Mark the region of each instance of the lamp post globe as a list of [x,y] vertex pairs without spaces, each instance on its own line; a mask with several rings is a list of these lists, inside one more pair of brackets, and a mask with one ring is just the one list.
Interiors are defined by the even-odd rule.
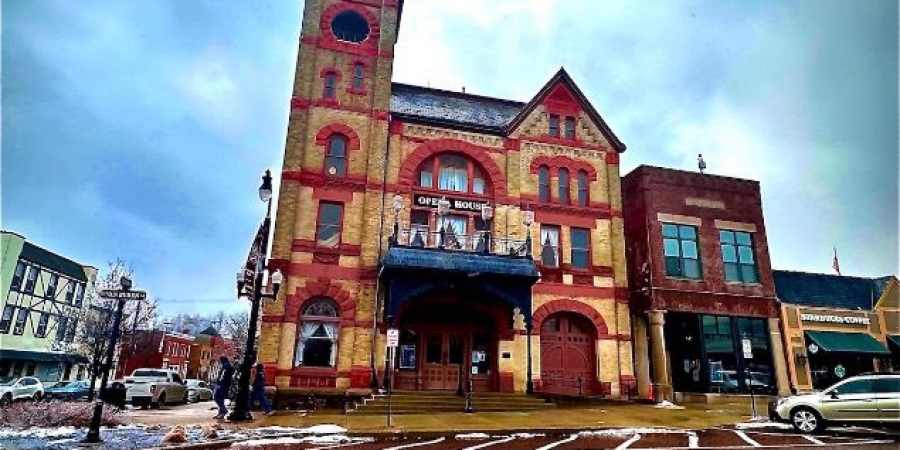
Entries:
[[267,169],[264,174],[262,178],[262,183],[259,189],[259,197],[261,201],[266,202],[270,200],[273,192],[271,172]]

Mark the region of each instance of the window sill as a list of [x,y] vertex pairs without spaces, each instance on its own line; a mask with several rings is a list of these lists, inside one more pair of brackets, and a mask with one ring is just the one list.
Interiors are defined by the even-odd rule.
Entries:
[[347,88],[346,91],[347,93],[353,95],[362,96],[367,95],[368,91],[364,89],[355,89],[351,87],[352,88]]
[[325,376],[329,376],[338,377],[338,370],[333,367],[314,367],[300,366],[296,366],[292,368],[291,373],[294,375],[304,375]]
[[699,279],[681,277],[677,277],[668,275],[665,277],[667,280],[678,281],[686,282],[701,283],[705,283],[705,280],[701,278]]
[[731,281],[727,281],[725,282],[727,285],[734,286],[759,287],[763,285],[762,284],[758,282],[751,282]]

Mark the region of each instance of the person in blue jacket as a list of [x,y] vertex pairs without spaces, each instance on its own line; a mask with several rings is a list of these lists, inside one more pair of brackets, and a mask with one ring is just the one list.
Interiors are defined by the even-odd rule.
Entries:
[[219,358],[221,365],[221,369],[216,384],[214,395],[214,400],[218,407],[218,413],[213,419],[223,419],[228,412],[227,408],[225,406],[225,400],[228,396],[234,373],[234,368],[227,356],[223,355]]
[[264,372],[264,366],[262,363],[258,363],[255,367],[256,371],[255,377],[252,384],[252,393],[251,402],[258,401],[265,415],[272,415],[272,410],[271,406],[268,402],[265,393],[266,380]]

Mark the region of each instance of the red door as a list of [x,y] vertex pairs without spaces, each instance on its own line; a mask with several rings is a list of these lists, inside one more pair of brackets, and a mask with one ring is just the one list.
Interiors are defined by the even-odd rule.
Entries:
[[582,317],[572,314],[560,313],[547,318],[543,323],[540,336],[541,348],[541,389],[546,392],[577,395],[579,394],[592,395],[596,394],[598,385],[596,377],[595,339],[592,324]]

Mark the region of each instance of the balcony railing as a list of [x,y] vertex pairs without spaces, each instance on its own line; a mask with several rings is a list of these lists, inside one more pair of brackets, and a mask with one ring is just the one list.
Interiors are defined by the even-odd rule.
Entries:
[[530,256],[525,240],[520,240],[495,237],[484,231],[478,231],[474,234],[461,234],[444,231],[432,231],[422,227],[409,229],[398,229],[396,238],[392,240],[392,245],[416,248],[440,249],[448,251],[485,254],[522,257]]

